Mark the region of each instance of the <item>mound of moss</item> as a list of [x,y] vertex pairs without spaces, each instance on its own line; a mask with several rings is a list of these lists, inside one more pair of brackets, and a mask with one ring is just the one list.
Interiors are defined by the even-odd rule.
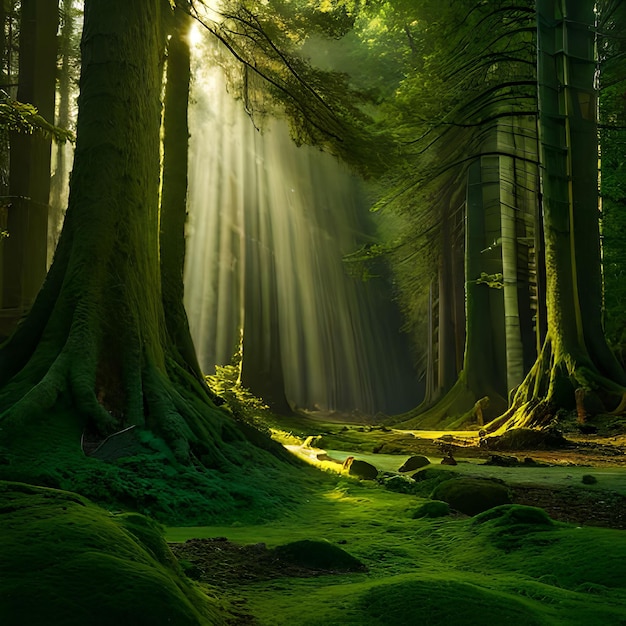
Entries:
[[462,477],[441,482],[433,491],[432,498],[436,500],[441,500],[448,503],[453,510],[472,516],[497,506],[511,503],[511,496],[508,489],[504,484],[490,480]]
[[503,527],[521,524],[535,526],[546,526],[550,527],[554,525],[553,521],[543,509],[536,507],[520,505],[502,505],[486,511],[475,516],[473,521],[474,525],[492,521],[494,526]]
[[511,552],[529,545],[549,545],[556,539],[544,537],[539,540],[534,534],[544,531],[552,530],[555,525],[553,521],[543,509],[535,507],[519,505],[504,505],[493,508],[478,515],[472,521],[475,527],[480,526],[482,532],[486,534],[492,545],[506,552]]
[[416,624],[428,624],[433,625],[456,624],[467,626],[483,626],[488,623],[506,624],[510,626],[535,626],[544,623],[540,615],[525,603],[507,594],[496,592],[459,580],[439,579],[434,577],[375,586],[361,597],[357,607],[365,614],[364,623],[373,623],[372,618],[378,620],[376,624],[392,624],[396,626],[412,626]]
[[113,516],[77,494],[17,483],[0,482],[0,613],[4,626],[118,626],[123,623],[138,626],[195,626],[226,623],[226,614],[215,599],[210,599],[186,581],[162,536],[160,528],[155,522],[136,514]]
[[326,541],[306,540],[301,540],[277,546],[273,551],[278,559],[301,567],[324,570],[342,572],[363,571],[367,568],[356,558],[337,546]]
[[446,502],[435,500],[431,500],[424,503],[415,510],[412,515],[413,519],[425,518],[423,517],[432,518],[444,517],[450,514],[450,505]]

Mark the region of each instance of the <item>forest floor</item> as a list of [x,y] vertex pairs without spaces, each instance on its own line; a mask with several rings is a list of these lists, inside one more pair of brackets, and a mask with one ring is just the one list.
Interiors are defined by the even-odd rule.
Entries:
[[[329,419],[291,418],[273,423],[273,436],[306,461],[321,468],[319,485],[300,505],[268,524],[168,528],[167,540],[188,575],[208,589],[225,593],[233,605],[233,624],[327,626],[351,624],[381,626],[506,623],[515,624],[626,624],[626,471],[626,430],[613,424],[610,429],[582,435],[574,424],[559,445],[541,444],[533,449],[512,449],[506,441],[492,448],[480,444],[478,433],[408,432],[370,424],[343,423],[334,415]],[[513,505],[472,516],[455,510],[441,517],[420,517],[419,510],[432,499],[439,483],[451,477],[505,485]],[[278,553],[279,547],[317,541],[311,551],[319,557],[324,545],[344,549],[364,566],[350,571],[304,552],[294,560]],[[347,475],[342,463],[350,456],[377,466],[379,481],[358,480]],[[415,479],[398,477],[400,466],[411,456],[424,455],[431,463],[414,473]],[[451,457],[457,465],[440,464]]]

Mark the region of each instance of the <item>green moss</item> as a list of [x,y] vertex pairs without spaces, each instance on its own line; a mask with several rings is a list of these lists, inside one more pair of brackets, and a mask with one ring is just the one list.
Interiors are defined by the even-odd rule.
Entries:
[[274,552],[279,558],[292,564],[315,569],[321,569],[340,572],[362,571],[366,568],[359,560],[342,549],[326,541],[301,540],[275,547]]
[[81,626],[88,624],[98,626],[176,624],[180,626],[223,623],[226,618],[218,603],[198,591],[178,575],[178,568],[156,525],[137,516],[115,517],[76,494],[3,481],[0,485],[1,528],[0,613],[6,626],[38,625]]
[[494,481],[469,478],[458,478],[443,482],[436,487],[432,494],[432,498],[446,502],[454,509],[468,515],[475,515],[496,506],[511,503],[511,497],[507,487]]
[[69,410],[45,414],[28,428],[16,429],[11,421],[0,433],[0,455],[3,459],[0,469],[0,480],[16,481],[80,493],[106,508],[114,510],[135,511],[169,524],[195,524],[222,521],[256,522],[269,520],[305,494],[311,482],[312,469],[298,467],[260,449],[242,437],[236,441],[220,443],[230,460],[211,470],[199,463],[180,464],[167,452],[163,442],[149,433],[138,433],[143,446],[141,453],[108,461],[85,456],[80,447],[82,426],[77,416]]
[[544,510],[540,508],[520,505],[503,505],[495,507],[477,515],[476,515],[473,521],[475,525],[494,520],[494,526],[504,526],[518,524],[546,526],[552,526],[554,523]]
[[436,500],[432,500],[424,503],[413,512],[412,517],[415,519],[427,517],[432,518],[444,517],[450,514],[450,505],[446,502]]
[[424,579],[381,585],[372,588],[361,597],[358,606],[368,617],[376,619],[377,624],[393,624],[399,626],[407,626],[419,623],[428,624],[455,624],[483,626],[487,622],[495,619],[497,623],[524,626],[531,626],[543,624],[539,614],[523,600],[502,593],[494,592],[466,582],[455,580],[444,580],[434,577]]

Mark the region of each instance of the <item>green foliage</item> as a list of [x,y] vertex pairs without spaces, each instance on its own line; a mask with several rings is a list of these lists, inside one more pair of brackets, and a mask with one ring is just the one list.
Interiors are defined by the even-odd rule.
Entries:
[[263,0],[242,3],[237,0],[229,0],[221,3],[219,11],[203,11],[201,2],[194,10],[195,16],[225,47],[240,64],[236,70],[231,57],[226,64],[230,70],[233,93],[240,94],[248,113],[260,124],[267,113],[285,115],[290,123],[295,142],[318,145],[364,170],[381,169],[386,143],[369,131],[370,118],[365,110],[366,93],[351,86],[345,71],[320,67],[312,62],[303,46],[314,35],[317,50],[341,37],[352,27],[357,10],[365,3],[360,0],[351,1],[329,0],[324,2]]
[[243,421],[263,432],[270,433],[263,419],[269,412],[269,407],[259,398],[253,395],[241,382],[241,366],[243,354],[240,347],[231,360],[230,364],[222,366],[215,365],[215,374],[206,377],[208,385],[213,393],[224,400],[235,418]]
[[11,131],[29,134],[38,133],[53,139],[59,143],[64,143],[67,141],[74,141],[74,136],[72,132],[53,125],[39,115],[37,109],[33,105],[19,102],[13,99],[5,92],[0,89],[0,128]]

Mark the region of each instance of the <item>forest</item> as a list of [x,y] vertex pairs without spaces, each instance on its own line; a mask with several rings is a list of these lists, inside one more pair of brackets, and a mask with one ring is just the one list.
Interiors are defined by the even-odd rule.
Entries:
[[237,626],[626,625],[626,4],[615,0],[0,0],[0,622],[9,626]]

